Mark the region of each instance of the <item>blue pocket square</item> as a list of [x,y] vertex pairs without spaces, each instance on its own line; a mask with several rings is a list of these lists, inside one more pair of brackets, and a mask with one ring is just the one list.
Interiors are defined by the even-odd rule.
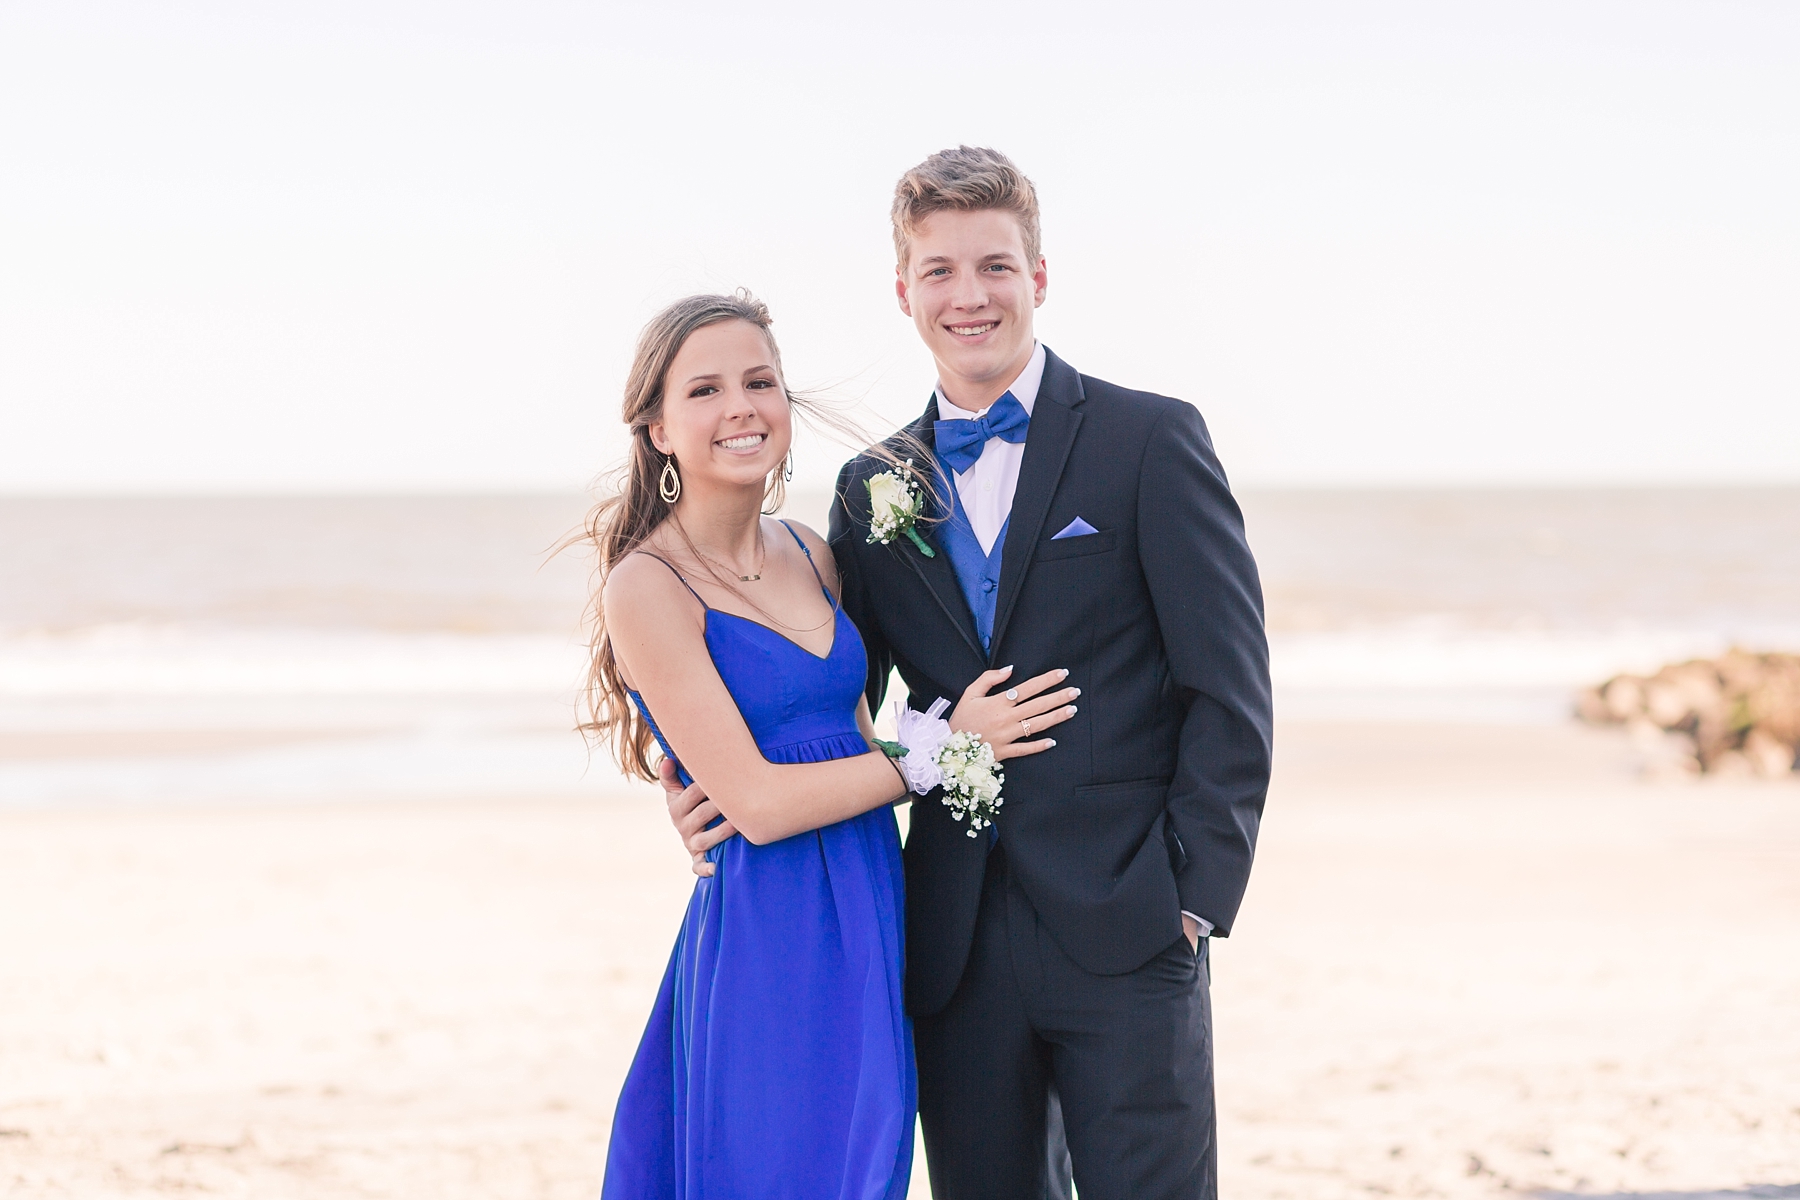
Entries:
[[1080,537],[1095,534],[1098,530],[1082,518],[1078,516],[1059,532],[1054,535],[1051,540]]

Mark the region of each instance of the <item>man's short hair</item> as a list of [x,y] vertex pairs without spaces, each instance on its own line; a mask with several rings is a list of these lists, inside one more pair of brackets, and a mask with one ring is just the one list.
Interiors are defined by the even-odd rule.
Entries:
[[974,211],[997,210],[1012,213],[1020,224],[1028,271],[1035,267],[1042,251],[1038,202],[1033,184],[1006,156],[992,149],[963,146],[938,152],[904,174],[896,186],[891,216],[897,261],[903,267],[907,263],[911,237],[920,224],[931,215],[942,210]]

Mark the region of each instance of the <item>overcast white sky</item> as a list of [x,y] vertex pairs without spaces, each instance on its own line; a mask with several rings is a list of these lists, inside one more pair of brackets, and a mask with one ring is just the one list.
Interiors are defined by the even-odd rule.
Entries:
[[[1174,4],[987,3],[971,9],[802,3],[589,5],[542,1],[237,3],[0,2],[0,492],[552,489],[579,487],[618,454],[617,401],[636,330],[659,305],[686,292],[748,285],[771,303],[793,383],[836,383],[894,424],[921,408],[934,376],[894,300],[887,206],[896,175],[931,151],[959,141],[1000,146],[1040,185],[1051,280],[1040,336],[1083,371],[1198,403],[1237,482],[1259,484],[1800,482],[1800,6],[1786,1]],[[802,458],[803,483],[828,479],[842,454],[816,445]]]

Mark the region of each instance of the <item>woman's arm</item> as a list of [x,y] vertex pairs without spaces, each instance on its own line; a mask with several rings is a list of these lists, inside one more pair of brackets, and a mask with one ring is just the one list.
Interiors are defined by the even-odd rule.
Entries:
[[905,784],[886,756],[872,748],[869,754],[810,764],[773,764],[763,756],[714,665],[704,641],[704,611],[664,566],[643,556],[631,556],[614,567],[602,598],[615,653],[683,766],[742,835],[755,844],[765,844],[845,820],[895,801],[905,794]]
[[866,694],[858,699],[857,724],[864,738],[873,745],[876,733]]
[[[857,718],[859,729],[865,739],[873,745],[876,737],[876,733],[866,694],[859,701]],[[909,789],[892,802],[895,807],[909,802],[915,798]]]

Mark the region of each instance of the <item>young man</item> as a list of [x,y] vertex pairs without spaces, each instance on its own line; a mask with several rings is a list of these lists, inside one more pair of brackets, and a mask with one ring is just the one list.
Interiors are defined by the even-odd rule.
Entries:
[[[878,708],[891,667],[897,667],[917,707],[960,694],[982,670],[1012,664],[1017,680],[1063,666],[1083,693],[1077,716],[1056,729],[1054,750],[1007,762],[1004,802],[991,835],[971,839],[935,794],[914,803],[906,848],[906,994],[915,1027],[920,1113],[937,1200],[1005,1200],[1067,1193],[1054,1140],[1058,1109],[1083,1200],[1216,1197],[1217,1182],[1206,938],[1228,934],[1246,885],[1271,764],[1271,705],[1260,586],[1237,509],[1199,413],[1186,403],[1085,377],[1036,341],[1032,321],[1048,289],[1034,187],[1005,156],[963,146],[935,154],[901,178],[893,205],[898,300],[935,359],[939,386],[908,434],[931,450],[949,486],[949,513],[918,528],[937,551],[928,557],[907,539],[870,544],[868,478],[888,466],[861,456],[841,471],[829,529],[846,607],[868,646],[871,706]],[[687,824],[690,851],[709,844]]]

